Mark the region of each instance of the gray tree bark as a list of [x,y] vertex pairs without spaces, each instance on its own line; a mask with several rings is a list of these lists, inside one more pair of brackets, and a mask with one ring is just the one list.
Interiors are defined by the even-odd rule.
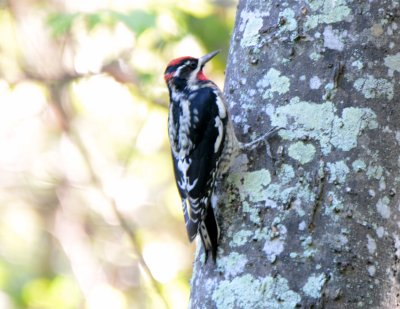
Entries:
[[191,308],[393,308],[400,307],[399,271],[400,243],[399,169],[400,117],[398,100],[400,71],[399,1],[313,0],[297,1],[293,0],[277,1],[242,0],[239,5],[231,44],[226,76],[225,92],[239,139],[246,141],[261,135],[272,126],[285,127],[271,143],[272,160],[264,148],[240,155],[229,175],[218,187],[221,233],[220,244],[216,266],[210,261],[204,266],[204,254],[201,249],[196,257],[191,285]]

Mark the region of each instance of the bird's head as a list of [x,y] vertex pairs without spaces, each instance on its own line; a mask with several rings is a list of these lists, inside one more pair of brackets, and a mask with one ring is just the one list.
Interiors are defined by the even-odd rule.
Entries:
[[178,87],[185,87],[188,85],[192,85],[200,81],[209,79],[204,75],[203,70],[204,65],[210,60],[220,51],[218,50],[198,58],[190,57],[188,56],[177,58],[169,62],[166,69],[164,74],[164,78],[166,82],[169,87],[173,86]]

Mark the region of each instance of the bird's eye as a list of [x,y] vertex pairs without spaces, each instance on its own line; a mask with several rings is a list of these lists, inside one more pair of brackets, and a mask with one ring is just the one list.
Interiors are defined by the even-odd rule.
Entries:
[[193,62],[192,61],[189,65],[190,68],[194,70],[195,69],[197,68],[197,63]]

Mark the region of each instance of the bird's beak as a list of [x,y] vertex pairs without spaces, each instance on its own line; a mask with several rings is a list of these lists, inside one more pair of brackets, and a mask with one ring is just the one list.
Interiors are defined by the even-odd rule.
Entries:
[[212,59],[212,58],[220,52],[220,50],[215,50],[217,51],[214,51],[199,58],[199,62],[201,66],[202,66]]

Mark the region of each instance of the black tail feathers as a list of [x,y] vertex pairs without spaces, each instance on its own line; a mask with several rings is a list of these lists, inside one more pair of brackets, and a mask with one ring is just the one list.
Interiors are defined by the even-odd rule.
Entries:
[[214,213],[213,209],[210,205],[207,210],[205,218],[200,223],[199,231],[204,248],[205,252],[205,263],[207,262],[208,256],[208,251],[212,250],[211,251],[212,256],[214,263],[216,262],[217,250],[219,235],[219,228]]

